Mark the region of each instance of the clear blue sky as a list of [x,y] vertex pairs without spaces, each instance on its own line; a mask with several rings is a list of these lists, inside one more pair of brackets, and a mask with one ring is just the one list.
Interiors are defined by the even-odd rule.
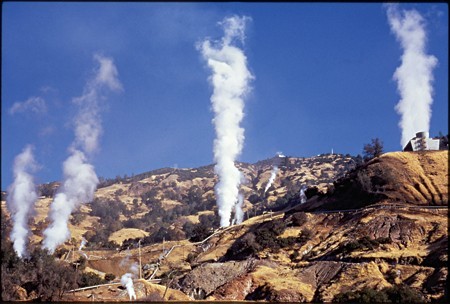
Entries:
[[[304,157],[330,152],[360,154],[365,143],[376,137],[382,139],[386,151],[400,150],[399,115],[393,110],[399,99],[396,82],[391,77],[400,64],[401,48],[390,30],[383,4],[320,3],[86,3],[62,3],[5,2],[2,8],[2,46],[1,159],[2,191],[12,182],[12,166],[14,157],[28,144],[34,145],[35,159],[42,166],[35,174],[37,184],[62,179],[61,163],[69,156],[67,149],[74,139],[73,129],[69,122],[77,111],[71,99],[81,95],[94,66],[93,56],[97,53],[113,58],[124,90],[120,94],[108,94],[107,108],[102,111],[103,134],[100,140],[100,150],[90,158],[99,176],[110,177],[135,174],[167,166],[194,167],[213,163],[212,144],[215,136],[211,119],[210,98],[212,89],[207,80],[210,73],[195,44],[205,38],[220,39],[223,33],[217,22],[233,14],[250,16],[252,20],[247,27],[244,51],[248,58],[249,68],[255,77],[252,92],[246,102],[244,119],[245,141],[240,161],[253,162],[273,156],[279,150],[286,155]],[[428,37],[427,51],[440,61],[433,72],[435,78],[430,134],[448,133],[448,5],[435,3],[431,4],[401,4],[400,9],[417,9],[426,20]],[[25,107],[27,100],[30,105],[37,100],[46,107],[35,108]],[[13,103],[21,103],[24,107],[11,114]]]

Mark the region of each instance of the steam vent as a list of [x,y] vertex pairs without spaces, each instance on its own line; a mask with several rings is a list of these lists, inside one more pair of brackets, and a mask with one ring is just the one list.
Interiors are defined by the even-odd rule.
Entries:
[[427,132],[418,132],[414,138],[412,138],[404,148],[403,151],[414,151],[435,150],[439,150],[440,139],[435,139],[429,138],[429,133]]

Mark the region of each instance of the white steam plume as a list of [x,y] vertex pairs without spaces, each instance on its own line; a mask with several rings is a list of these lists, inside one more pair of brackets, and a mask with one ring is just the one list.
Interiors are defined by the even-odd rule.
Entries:
[[244,216],[244,213],[242,209],[244,198],[242,194],[240,192],[238,195],[238,200],[236,204],[234,210],[235,208],[234,218],[233,222],[236,224],[241,224],[243,220]]
[[271,175],[267,184],[265,188],[264,193],[268,192],[267,191],[270,187],[274,181],[276,177],[276,175],[278,171],[278,166],[274,166],[271,172]]
[[73,154],[63,163],[64,182],[55,197],[51,205],[50,213],[50,217],[52,221],[51,225],[44,230],[44,236],[43,247],[53,253],[57,246],[61,244],[70,238],[70,232],[67,224],[71,214],[82,202],[92,201],[98,180],[93,166],[87,163],[85,155],[80,151],[74,149]]
[[82,239],[82,240],[80,245],[78,251],[81,251],[84,247],[86,245],[87,241],[83,236]]
[[[136,299],[136,296],[133,283],[133,277],[138,274],[138,270],[139,270],[138,264],[135,262],[130,265],[130,271],[133,273],[128,273],[124,274],[121,278],[121,282],[122,286],[126,287],[129,295],[130,300],[135,299]],[[120,265],[123,266],[123,264],[127,264],[131,261],[129,259],[130,255],[127,254],[127,255],[125,259],[121,261]]]
[[214,89],[211,100],[214,117],[213,122],[215,127],[216,135],[213,148],[215,165],[215,172],[219,177],[219,182],[215,185],[215,190],[219,212],[221,226],[229,226],[232,209],[238,199],[239,186],[241,182],[241,173],[235,166],[234,162],[242,151],[244,139],[244,129],[239,126],[244,116],[244,96],[250,90],[249,82],[253,77],[247,68],[246,57],[242,50],[231,44],[236,38],[243,42],[246,21],[250,18],[234,16],[225,19],[220,23],[223,27],[225,35],[220,42],[215,42],[213,46],[210,41],[206,40],[198,46],[212,71],[212,75],[209,79]]
[[98,149],[98,145],[99,137],[102,131],[100,111],[100,101],[103,97],[102,92],[105,88],[115,92],[122,91],[122,86],[118,78],[118,72],[113,62],[112,58],[105,57],[98,55],[94,55],[94,59],[100,64],[96,71],[96,75],[86,84],[82,96],[73,99],[73,102],[79,106],[79,111],[75,119],[75,140],[72,146],[72,148],[80,147],[85,153],[91,153]]
[[305,192],[307,189],[307,187],[306,186],[302,186],[300,190],[300,198],[301,204],[305,203],[307,201],[307,197],[305,193]]
[[134,299],[135,300],[136,300],[136,296],[133,283],[133,278],[132,280],[133,274],[129,273],[127,273],[123,275],[122,274],[121,281],[122,286],[126,287],[129,297],[130,301]]
[[32,176],[30,172],[34,171],[37,167],[32,152],[32,146],[27,145],[20,154],[15,157],[13,170],[14,176],[14,181],[9,188],[7,200],[7,206],[12,215],[13,225],[10,237],[13,243],[13,247],[18,256],[21,257],[26,254],[26,244],[29,233],[29,230],[27,222],[34,209],[34,204],[38,198]]
[[70,232],[67,223],[72,212],[81,204],[92,200],[99,180],[98,179],[93,166],[89,163],[85,154],[94,152],[98,147],[98,142],[101,131],[100,106],[99,101],[104,98],[102,93],[105,88],[114,91],[120,91],[122,87],[117,77],[118,75],[117,70],[111,58],[95,55],[94,59],[100,64],[93,78],[86,84],[82,96],[74,98],[73,102],[79,106],[79,111],[74,121],[75,127],[75,139],[69,149],[71,155],[64,161],[63,166],[64,181],[55,198],[51,205],[50,211],[51,225],[43,232],[44,236],[43,247],[53,253],[57,246],[70,238]]
[[401,58],[401,64],[396,70],[393,77],[397,82],[398,91],[401,98],[395,109],[402,116],[399,125],[402,130],[401,146],[405,147],[409,140],[414,137],[416,132],[424,131],[429,133],[429,127],[431,115],[431,109],[433,89],[432,87],[433,77],[432,70],[436,66],[438,61],[436,57],[426,54],[426,41],[427,39],[425,30],[424,19],[416,10],[403,11],[398,11],[398,5],[392,4],[387,4],[387,15],[391,30],[395,34],[396,38],[400,43],[403,50]]

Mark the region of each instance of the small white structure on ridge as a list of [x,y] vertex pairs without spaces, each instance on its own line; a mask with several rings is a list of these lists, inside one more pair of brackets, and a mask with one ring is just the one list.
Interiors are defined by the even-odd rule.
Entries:
[[440,142],[440,140],[438,139],[429,138],[429,133],[427,132],[418,132],[415,137],[411,139],[408,143],[403,149],[403,151],[415,151],[434,150],[439,150]]

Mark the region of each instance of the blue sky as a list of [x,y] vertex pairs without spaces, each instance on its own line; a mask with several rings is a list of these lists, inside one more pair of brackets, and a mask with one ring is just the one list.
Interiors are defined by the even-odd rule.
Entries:
[[[62,163],[69,154],[67,149],[74,140],[73,127],[70,123],[77,110],[72,100],[81,95],[95,65],[94,54],[113,58],[124,91],[108,95],[101,113],[103,129],[99,150],[89,158],[99,176],[111,177],[135,174],[163,167],[196,167],[213,163],[212,145],[214,138],[210,100],[212,89],[207,80],[210,72],[195,45],[206,38],[220,39],[224,33],[217,23],[227,16],[244,14],[253,20],[247,25],[244,49],[250,70],[254,76],[251,93],[246,100],[244,121],[245,141],[240,161],[252,162],[271,157],[278,151],[290,156],[306,157],[328,152],[361,154],[363,145],[377,136],[382,140],[386,151],[400,151],[399,115],[393,110],[399,99],[393,73],[400,64],[401,48],[390,30],[383,4],[324,3],[80,3],[5,2],[2,8],[2,74],[1,131],[2,191],[12,182],[13,159],[28,144],[33,144],[35,157],[40,166],[35,175],[36,183],[42,183],[62,179]],[[447,4],[400,4],[400,9],[415,9],[425,18],[428,37],[427,52],[437,58],[439,62],[433,73],[435,79],[430,134],[448,133],[448,8]],[[23,107],[12,111],[14,103],[20,103]]]

